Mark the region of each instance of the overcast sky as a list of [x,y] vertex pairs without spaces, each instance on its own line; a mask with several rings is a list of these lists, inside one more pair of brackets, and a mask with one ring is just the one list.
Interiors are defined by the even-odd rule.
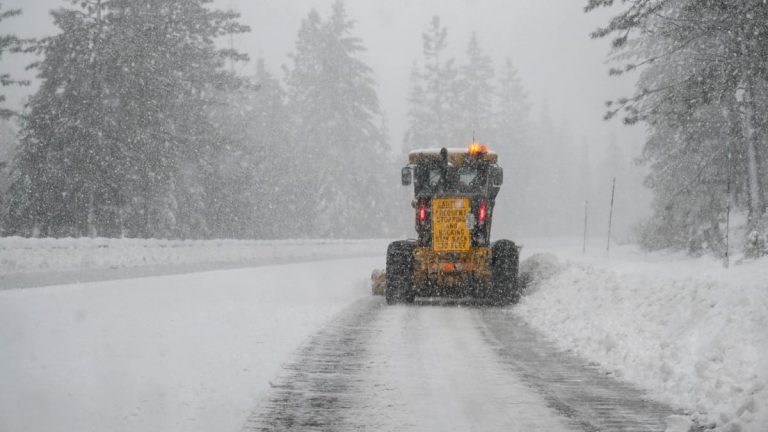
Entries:
[[[537,107],[546,100],[556,122],[566,122],[576,145],[586,140],[600,149],[611,132],[621,141],[637,143],[641,130],[625,128],[616,121],[602,121],[605,100],[630,93],[632,89],[631,81],[608,78],[606,65],[607,41],[593,41],[588,33],[606,20],[606,12],[584,14],[582,0],[347,0],[348,13],[357,23],[355,33],[362,38],[368,50],[364,58],[374,69],[381,99],[391,130],[393,148],[399,148],[406,125],[406,103],[412,66],[421,56],[421,35],[434,15],[439,15],[448,29],[449,47],[460,63],[471,32],[476,30],[482,47],[492,55],[498,67],[509,56],[519,70],[523,81]],[[216,0],[216,6],[231,7],[242,13],[242,21],[252,27],[252,32],[235,38],[236,48],[250,54],[252,58],[264,57],[273,72],[282,76],[280,66],[288,61],[286,54],[292,50],[300,23],[312,7],[325,16],[329,14],[333,0]],[[4,0],[4,8],[23,8],[23,16],[3,22],[4,31],[16,32],[20,36],[41,36],[55,32],[49,12],[52,8],[71,5],[70,0]],[[2,70],[19,73],[31,59],[7,55],[2,60]],[[19,91],[6,89],[10,103],[19,106],[31,89]],[[252,63],[241,67],[243,73],[251,73]]]

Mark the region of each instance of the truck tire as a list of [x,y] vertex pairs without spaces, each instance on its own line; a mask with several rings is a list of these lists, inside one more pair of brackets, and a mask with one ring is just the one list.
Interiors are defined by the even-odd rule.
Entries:
[[385,277],[386,281],[385,296],[387,304],[396,304],[402,302],[411,303],[415,300],[414,279],[414,275],[415,265],[413,253],[416,245],[407,241],[395,241],[389,245],[387,252]]
[[491,251],[491,269],[492,273],[491,282],[491,300],[498,305],[516,304],[519,300],[521,295],[520,288],[518,281],[519,257],[519,249],[512,241],[506,240],[499,240],[493,243]]

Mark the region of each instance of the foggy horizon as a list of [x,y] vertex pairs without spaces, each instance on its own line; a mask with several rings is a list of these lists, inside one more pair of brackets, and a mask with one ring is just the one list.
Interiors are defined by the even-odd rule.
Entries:
[[[604,121],[605,101],[632,94],[635,76],[608,77],[608,40],[592,40],[589,35],[611,14],[610,9],[585,13],[581,3],[568,0],[549,1],[519,0],[511,3],[502,0],[396,1],[345,1],[348,15],[353,22],[352,36],[359,37],[365,49],[359,57],[372,68],[391,151],[398,163],[405,164],[403,141],[408,124],[409,94],[413,69],[422,63],[422,34],[426,31],[433,16],[438,16],[448,32],[446,52],[460,65],[466,61],[465,51],[472,32],[476,33],[480,48],[490,56],[497,76],[507,58],[515,66],[531,107],[527,118],[536,125],[545,112],[557,130],[561,145],[575,156],[587,151],[588,162],[594,169],[606,160],[609,146],[618,146],[625,172],[603,172],[604,179],[592,178],[599,185],[591,192],[581,197],[568,197],[567,201],[575,203],[565,212],[572,213],[568,220],[532,230],[538,223],[535,215],[520,215],[524,220],[499,220],[497,234],[519,235],[524,232],[580,234],[585,201],[592,201],[589,235],[605,236],[611,177],[620,176],[615,234],[625,239],[631,238],[633,227],[648,213],[649,193],[641,184],[645,168],[633,166],[645,136],[644,126],[627,127],[618,120]],[[252,2],[245,0],[215,0],[211,6],[241,13],[240,22],[250,26],[252,31],[218,39],[217,45],[249,54],[250,61],[233,65],[235,73],[246,76],[255,74],[257,60],[264,59],[267,68],[280,82],[286,78],[283,68],[290,65],[289,55],[294,51],[298,29],[310,10],[315,9],[323,17],[330,15],[333,0],[300,0],[288,2]],[[23,15],[7,21],[8,29],[22,37],[41,37],[56,33],[49,9],[70,6],[69,2],[61,0],[40,0],[31,5],[21,0],[10,0],[3,4],[8,8],[21,7]],[[28,55],[5,55],[0,63],[15,76],[32,80],[31,87],[6,87],[9,108],[21,109],[25,97],[33,93],[39,84],[32,71],[23,70],[35,57]],[[467,130],[455,142],[444,143],[445,148],[469,145],[473,135],[493,149],[504,149],[509,143],[488,141],[489,131]],[[510,167],[526,162],[522,154],[508,153],[500,164]],[[499,205],[506,213],[526,203],[503,198]],[[397,171],[387,174],[395,198]],[[509,197],[518,186],[509,183],[504,194]],[[407,234],[412,229],[403,223],[402,233]],[[564,193],[556,190],[546,190],[547,195]],[[533,140],[528,145],[541,145]]]
[[[622,143],[622,148],[636,150],[645,135],[641,126],[627,127],[619,121],[604,121],[605,101],[628,95],[633,91],[634,77],[609,77],[607,64],[609,44],[607,40],[593,40],[589,36],[610,13],[606,11],[584,13],[581,2],[562,0],[549,1],[521,0],[510,2],[501,0],[399,1],[346,1],[349,16],[357,23],[352,33],[361,38],[367,50],[361,56],[373,69],[384,114],[390,129],[390,145],[396,154],[401,146],[406,127],[407,100],[412,66],[421,60],[421,37],[433,16],[438,15],[448,30],[448,50],[457,62],[461,62],[471,33],[476,31],[481,47],[493,57],[497,72],[506,58],[510,58],[519,71],[523,85],[528,90],[534,119],[538,116],[543,105],[547,105],[556,124],[567,128],[577,150],[584,141],[601,151],[612,134]],[[250,55],[250,62],[236,65],[236,72],[245,75],[253,75],[257,58],[264,58],[268,69],[279,78],[283,76],[281,68],[288,63],[301,22],[312,8],[323,16],[329,14],[333,0],[300,0],[288,2],[253,2],[246,0],[215,0],[212,6],[241,13],[241,22],[251,27],[251,32],[233,36],[234,48]],[[3,3],[8,8],[23,8],[22,15],[6,23],[10,31],[18,33],[20,37],[42,37],[56,33],[49,10],[70,5],[67,0],[36,0],[33,5],[24,0],[8,0]],[[4,56],[0,64],[10,71],[33,81],[32,87],[6,89],[10,106],[20,109],[26,96],[34,92],[37,82],[33,72],[23,70],[34,57],[28,56]],[[471,141],[472,131],[467,131],[467,143],[452,143],[448,146],[463,146]],[[230,46],[229,37],[218,41],[219,45]],[[483,131],[476,131],[481,141]]]

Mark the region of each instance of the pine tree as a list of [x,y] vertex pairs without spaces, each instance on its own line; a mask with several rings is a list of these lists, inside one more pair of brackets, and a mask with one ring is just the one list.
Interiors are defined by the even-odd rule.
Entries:
[[313,129],[324,112],[322,91],[324,86],[319,77],[322,66],[322,59],[318,53],[322,52],[322,21],[318,12],[313,9],[302,22],[298,35],[294,50],[289,56],[292,62],[291,67],[284,66],[286,93],[286,101],[291,127],[289,138],[293,159],[291,163],[286,162],[283,166],[290,167],[286,181],[286,206],[285,211],[293,216],[290,229],[296,236],[307,237],[312,235],[313,219],[318,199],[313,189],[316,181],[314,167],[323,160],[322,145],[327,143],[316,142],[313,135]]
[[526,202],[532,203],[526,210],[539,215],[536,228],[544,235],[561,234],[558,230],[562,222],[560,214],[564,206],[562,185],[568,177],[563,170],[563,160],[566,159],[563,154],[563,146],[550,110],[549,105],[545,100],[542,104],[532,135],[531,143],[533,147],[529,158],[526,162],[530,168]]
[[87,233],[87,217],[90,198],[98,192],[95,188],[109,188],[110,182],[107,177],[118,168],[102,158],[101,148],[106,146],[101,139],[96,122],[101,119],[100,82],[95,75],[98,68],[94,63],[104,48],[103,20],[95,13],[83,14],[70,10],[60,10],[53,13],[55,22],[63,31],[60,35],[42,40],[38,50],[47,57],[39,66],[42,86],[29,103],[30,113],[21,132],[22,138],[21,147],[14,165],[15,180],[10,190],[7,230],[11,233],[29,235],[79,236]]
[[[15,111],[4,107],[0,107],[0,147],[0,235],[5,231],[3,228],[5,196],[9,187],[7,183],[7,170],[10,158],[16,147],[16,140],[15,135],[7,123],[8,119],[15,115]],[[27,40],[22,40],[14,35],[5,34],[0,36],[0,60],[5,52],[18,52],[23,51],[25,45],[32,41]],[[13,85],[28,85],[27,81],[13,79],[10,73],[0,72],[0,86],[5,87]],[[20,15],[22,10],[16,9],[4,10],[0,2],[0,26],[4,20]],[[6,96],[0,93],[0,105],[6,101]]]
[[256,238],[290,238],[294,233],[285,230],[284,216],[288,203],[287,191],[291,184],[286,173],[291,173],[295,168],[291,159],[285,157],[285,152],[275,151],[290,147],[288,115],[285,104],[286,94],[279,81],[267,70],[263,61],[259,61],[254,81],[258,90],[252,93],[251,111],[248,117],[248,138],[253,143],[250,147],[252,166],[248,167],[256,173],[253,180],[251,210],[253,222],[247,225],[251,231],[248,236]]
[[[258,60],[252,86],[233,92],[228,90],[224,106],[217,106],[211,113],[212,121],[220,146],[204,159],[210,163],[202,170],[193,170],[188,174],[202,173],[202,177],[190,183],[204,185],[202,212],[209,227],[209,235],[218,238],[274,238],[280,236],[290,236],[290,232],[282,231],[285,200],[286,174],[293,169],[285,155],[289,147],[284,93],[279,83],[267,70],[263,60]],[[196,210],[182,213],[197,214]]]
[[[722,253],[721,241],[710,237],[721,237],[729,172],[734,175],[735,197],[747,211],[750,237],[766,236],[766,176],[768,133],[766,123],[768,72],[764,59],[768,51],[768,32],[764,31],[768,16],[768,6],[762,0],[692,1],[645,0],[628,6],[605,26],[594,33],[594,37],[612,36],[615,58],[636,60],[611,70],[611,74],[621,74],[638,69],[643,70],[634,96],[621,99],[609,106],[608,118],[623,113],[626,123],[646,122],[653,131],[644,151],[644,158],[654,171],[648,182],[656,192],[656,213],[653,220],[645,226],[680,233],[678,224],[692,224],[673,243],[678,247],[702,244],[714,253]],[[612,5],[610,0],[590,0],[586,10]],[[645,228],[646,235],[657,239],[663,235],[653,235]],[[751,253],[758,254],[765,252],[759,247]]]
[[374,214],[381,209],[382,179],[378,167],[387,157],[387,145],[381,129],[381,114],[371,69],[358,57],[364,48],[360,39],[352,35],[354,25],[347,15],[342,1],[336,1],[333,6],[332,16],[324,23],[314,9],[303,22],[292,58],[294,64],[287,71],[286,85],[289,110],[294,116],[293,144],[300,152],[293,165],[296,176],[294,188],[300,192],[293,207],[303,218],[304,235],[342,237],[358,237],[376,230]]
[[528,210],[529,206],[523,204],[530,202],[526,191],[531,189],[537,173],[532,170],[531,162],[534,158],[534,143],[530,140],[532,133],[532,127],[530,119],[531,106],[526,92],[519,77],[517,69],[508,57],[504,62],[500,72],[493,105],[495,109],[492,130],[494,135],[490,140],[493,149],[498,152],[505,170],[505,181],[509,186],[502,188],[500,193],[507,197],[499,200],[500,205],[506,205],[507,209],[504,213],[513,215],[515,229],[522,230],[521,221],[533,219]]
[[719,255],[724,253],[724,225],[728,168],[726,151],[728,147],[721,144],[730,140],[731,130],[719,113],[720,108],[714,106],[707,110],[697,111],[689,120],[689,125],[682,133],[676,126],[660,126],[655,128],[645,147],[643,157],[651,166],[652,171],[645,182],[654,192],[654,217],[641,226],[641,240],[643,245],[651,249],[668,247],[684,249],[695,254],[707,252]]
[[9,230],[17,234],[68,235],[118,235],[174,237],[181,233],[178,217],[179,198],[183,198],[180,169],[187,163],[201,163],[197,157],[211,153],[207,149],[216,145],[207,116],[215,94],[213,90],[239,84],[223,67],[227,59],[244,59],[236,51],[215,49],[214,38],[249,29],[236,23],[237,14],[212,10],[205,7],[211,0],[93,0],[76,9],[60,9],[54,13],[55,22],[62,32],[39,42],[38,49],[44,58],[39,67],[42,86],[30,102],[18,161],[14,168],[15,177],[8,213]]
[[529,119],[531,106],[528,100],[528,95],[523,86],[518,75],[518,72],[511,59],[507,58],[499,78],[498,89],[496,95],[496,107],[494,129],[496,133],[496,147],[506,149],[512,153],[518,153],[522,152],[527,140],[527,136],[530,131],[530,124]]
[[476,139],[487,142],[494,139],[496,135],[494,129],[494,106],[496,91],[493,84],[494,72],[492,59],[484,53],[479,44],[476,33],[473,32],[466,51],[467,57],[467,63],[460,68],[457,89],[457,122],[452,129],[454,133],[450,141],[458,146],[462,144],[471,142],[474,133]]
[[408,112],[409,126],[404,139],[406,148],[433,148],[448,147],[461,144],[452,141],[455,139],[452,132],[457,121],[457,82],[458,76],[453,59],[445,59],[447,44],[447,29],[441,25],[439,17],[435,16],[432,20],[428,31],[423,34],[423,69],[415,65],[411,77],[412,85],[409,98],[410,108]]
[[[7,52],[20,52],[24,50],[24,46],[32,42],[29,40],[23,40],[14,35],[9,35],[5,34],[0,36],[0,59],[2,59],[3,54]],[[8,73],[0,72],[0,86],[5,87],[12,85],[27,85],[30,83],[25,80],[16,80]],[[13,9],[3,10],[2,2],[0,5],[0,26],[4,20],[17,16],[21,14],[21,9]],[[14,111],[7,108],[0,108],[0,119],[6,119],[14,115]],[[6,96],[0,93],[0,103],[5,102]]]
[[133,138],[127,146],[140,157],[131,164],[133,169],[127,178],[132,179],[126,186],[128,198],[133,204],[127,222],[134,233],[145,236],[177,236],[182,228],[177,215],[180,206],[199,207],[199,203],[188,205],[178,200],[185,197],[200,199],[195,195],[182,194],[182,189],[195,188],[194,184],[181,183],[180,170],[182,166],[205,168],[210,165],[210,156],[221,150],[215,128],[209,120],[210,109],[222,104],[219,90],[239,86],[243,83],[224,68],[228,60],[239,61],[247,57],[232,50],[216,49],[213,40],[218,37],[249,30],[235,21],[240,16],[236,13],[207,9],[210,0],[183,1],[179,0],[120,0],[111,2],[115,27],[115,46],[125,48],[108,62],[113,68],[109,73],[124,102],[119,118],[135,122],[129,126],[134,130],[121,130]]

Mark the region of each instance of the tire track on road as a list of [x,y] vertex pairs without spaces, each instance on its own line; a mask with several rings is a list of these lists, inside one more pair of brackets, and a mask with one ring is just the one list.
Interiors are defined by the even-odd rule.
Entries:
[[652,400],[642,391],[609,375],[572,354],[559,350],[539,333],[508,309],[488,309],[479,309],[483,326],[482,330],[488,342],[495,346],[496,351],[512,372],[520,376],[533,388],[542,394],[550,406],[569,419],[572,424],[585,431],[636,432],[665,431],[667,416],[681,413],[666,405]]
[[242,430],[247,432],[266,431],[309,431],[318,430],[329,431],[346,430],[347,416],[352,412],[360,393],[365,391],[361,386],[361,370],[366,367],[366,351],[370,339],[376,331],[371,326],[383,306],[382,298],[365,298],[350,306],[309,341],[296,356],[296,360],[285,367],[282,374],[275,380],[270,395],[250,416]]
[[358,300],[319,332],[297,354],[295,360],[285,366],[266,398],[257,406],[243,428],[247,432],[276,431],[425,431],[503,430],[508,431],[664,432],[668,415],[680,413],[665,405],[649,400],[644,393],[602,372],[574,355],[562,352],[508,309],[480,307],[453,302],[443,304],[430,302],[415,306],[386,306],[380,297]]

